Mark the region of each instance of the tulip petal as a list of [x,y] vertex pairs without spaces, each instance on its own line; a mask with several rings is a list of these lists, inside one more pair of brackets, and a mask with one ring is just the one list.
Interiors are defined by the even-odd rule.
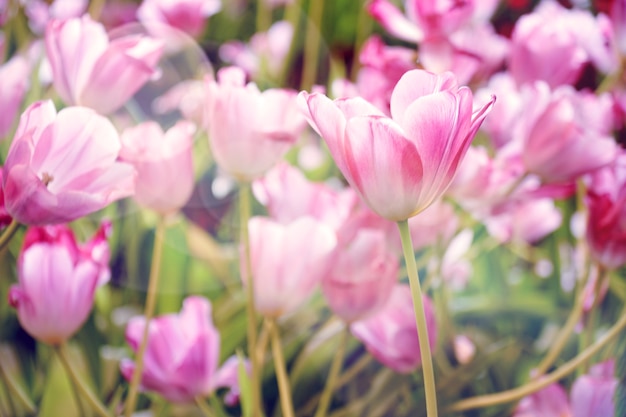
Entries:
[[398,8],[386,0],[373,0],[366,6],[369,13],[392,35],[398,38],[409,42],[416,43],[420,42],[423,38],[424,34],[420,28],[413,22],[407,19]]
[[392,93],[390,104],[391,114],[393,119],[398,121],[402,120],[404,114],[407,109],[413,102],[422,97],[430,95],[437,92],[449,90],[454,91],[457,89],[457,83],[455,75],[450,72],[446,72],[440,75],[438,75],[425,71],[408,71],[401,77]]

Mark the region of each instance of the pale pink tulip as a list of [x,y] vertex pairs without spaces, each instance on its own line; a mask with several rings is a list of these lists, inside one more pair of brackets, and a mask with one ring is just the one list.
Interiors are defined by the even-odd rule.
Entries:
[[24,11],[28,19],[29,26],[34,33],[39,34],[44,32],[48,22],[53,19],[67,19],[82,16],[87,10],[88,0],[55,0],[51,2],[42,0],[29,0],[25,2]]
[[304,216],[309,216],[319,220],[330,226],[335,230],[339,230],[350,216],[358,198],[351,189],[336,190],[323,183],[309,182],[301,171],[285,162],[279,164],[271,170],[262,178],[254,181],[252,185],[254,194],[257,200],[266,207],[270,216],[275,220],[281,223],[286,224]]
[[507,201],[492,207],[491,211],[483,221],[490,235],[502,243],[512,241],[530,243],[535,243],[557,229],[561,225],[562,219],[561,213],[551,198],[530,198],[524,199]]
[[377,214],[389,220],[396,221],[407,219],[422,211],[444,192],[450,183],[477,130],[493,104],[495,98],[476,111],[472,111],[472,92],[466,87],[458,87],[453,73],[437,75],[421,70],[413,70],[406,73],[396,85],[391,98],[391,118],[385,117],[383,113],[371,104],[360,98],[331,100],[321,94],[301,92],[299,98],[300,106],[312,125],[324,138],[337,165],[348,182]]
[[0,107],[2,111],[0,114],[0,141],[4,140],[13,127],[30,83],[29,79],[31,70],[30,66],[27,60],[20,56],[16,56],[0,66]]
[[113,201],[131,195],[134,191],[134,181],[135,171],[131,165],[116,161],[121,147],[118,135],[110,121],[87,108],[73,107],[65,108],[57,114],[52,101],[35,102],[23,114],[3,168],[3,181],[5,204],[8,213],[21,223],[37,225],[68,222],[101,209]]
[[608,269],[617,269],[626,263],[626,155],[625,151],[620,151],[619,155],[613,164],[594,173],[591,178],[586,199],[589,212],[587,219],[586,235],[590,251],[595,260]]
[[373,314],[385,305],[398,279],[399,261],[397,255],[388,249],[385,234],[381,231],[365,229],[359,232],[353,240],[343,247],[338,249],[333,266],[322,280],[322,291],[331,310],[344,321],[348,323],[363,319]]
[[[211,319],[211,303],[201,296],[191,296],[185,299],[180,313],[163,315],[150,321],[141,385],[143,389],[156,392],[169,401],[182,403],[194,401],[195,397],[208,395],[214,388],[220,349],[220,336]],[[137,351],[141,342],[146,323],[144,316],[132,318],[126,327],[126,340],[133,350]],[[123,359],[120,365],[121,371],[127,381],[131,379],[136,365],[129,359]]]
[[245,73],[241,69],[234,67],[220,69],[217,76],[219,81],[210,80],[208,84],[207,101],[207,119],[209,140],[214,157],[219,167],[232,176],[241,181],[250,181],[261,176],[278,161],[297,139],[306,126],[306,122],[295,105],[296,95],[295,91],[284,89],[270,89],[261,93],[254,83],[245,84]]
[[[309,217],[302,217],[286,225],[279,224],[267,218],[253,217],[249,223],[251,269],[254,286],[255,307],[263,315],[270,318],[277,318],[298,308],[308,299],[331,267],[337,242],[335,234],[330,227]],[[242,277],[247,283],[246,268],[242,265]]]
[[605,17],[595,18],[587,11],[565,9],[555,1],[545,1],[532,13],[522,16],[517,22],[513,31],[511,40],[510,71],[519,85],[541,79],[553,88],[560,85],[575,83],[579,78],[584,65],[589,62],[593,62],[595,66],[604,72],[610,72],[617,64],[615,53],[610,36],[605,29]]
[[73,232],[65,225],[34,227],[27,230],[24,240],[24,245],[18,259],[18,284],[11,287],[9,294],[9,303],[17,309],[18,320],[24,329],[33,337],[47,344],[59,344],[67,340],[76,333],[87,319],[92,307],[96,289],[107,282],[110,276],[108,267],[109,251],[106,239],[110,233],[111,224],[105,222],[89,243],[83,246],[77,246]]
[[610,134],[612,123],[612,102],[608,96],[596,96],[587,92],[578,92],[570,86],[562,86],[553,91],[543,82],[537,82],[526,87],[523,92],[524,100],[528,105],[518,118],[517,139],[523,141],[523,161],[527,170],[538,175],[546,182],[553,183],[574,181],[579,177],[611,163],[616,158],[617,146]]
[[156,122],[146,122],[135,127],[125,130],[121,136],[122,148],[120,152],[120,159],[133,165],[137,171],[137,179],[134,197],[139,204],[164,215],[177,211],[185,205],[191,195],[195,181],[193,167],[192,148],[195,129],[194,125],[188,122],[179,122],[165,133]]
[[[415,321],[415,316],[410,288],[405,284],[396,284],[385,306],[374,315],[364,320],[353,323],[350,327],[352,334],[363,343],[368,351],[378,360],[386,366],[400,373],[409,373],[415,371],[421,364],[419,338]],[[428,297],[423,297],[429,340],[431,350],[436,344],[437,330],[433,307]]]
[[220,11],[221,7],[221,0],[143,0],[137,11],[137,16],[139,21],[145,24],[150,28],[150,23],[155,22],[161,23],[167,25],[184,32],[194,37],[201,35],[206,23],[206,19]]
[[570,394],[572,408],[573,412],[572,417],[587,417],[591,416],[604,417],[612,417],[616,416],[615,411],[614,395],[619,382],[615,374],[615,361],[611,359],[600,364],[593,366],[588,374],[578,377],[573,383]]
[[163,42],[141,35],[128,35],[110,41],[103,26],[86,15],[81,18],[51,21],[48,25],[45,39],[47,56],[51,66],[55,89],[66,104],[90,107],[103,114],[108,114],[118,109],[144,85],[156,72],[155,68],[161,56],[163,48]]
[[569,417],[572,415],[566,392],[559,384],[552,384],[541,390],[523,398],[519,403],[512,417]]
[[454,210],[453,206],[440,200],[436,200],[433,204],[426,209],[418,216],[413,217],[408,220],[413,246],[416,251],[430,246],[434,246],[439,244],[446,245],[452,237],[456,231],[459,223],[459,219]]

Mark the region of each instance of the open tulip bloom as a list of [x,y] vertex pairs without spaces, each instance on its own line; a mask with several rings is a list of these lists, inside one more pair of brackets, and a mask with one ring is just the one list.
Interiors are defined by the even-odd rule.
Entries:
[[299,98],[304,111],[310,122],[326,142],[335,162],[348,182],[371,208],[382,217],[394,221],[405,220],[422,211],[446,190],[480,125],[495,101],[495,97],[477,110],[473,110],[472,94],[468,87],[458,87],[453,73],[437,75],[421,70],[413,70],[406,73],[396,85],[391,98],[391,117],[386,117],[383,112],[361,98],[338,99],[333,102],[324,95],[301,92]]

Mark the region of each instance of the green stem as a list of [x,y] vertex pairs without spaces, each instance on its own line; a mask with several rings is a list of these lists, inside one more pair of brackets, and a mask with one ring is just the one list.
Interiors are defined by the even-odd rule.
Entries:
[[16,416],[17,414],[16,408],[11,395],[8,385],[5,381],[5,375],[2,373],[0,373],[2,377],[4,383],[2,385],[2,392],[7,401],[9,411],[7,412],[2,405],[2,402],[0,402],[0,415],[4,417],[8,415],[11,416]]
[[130,417],[135,411],[139,387],[143,371],[145,351],[147,347],[150,322],[154,314],[157,293],[159,285],[160,268],[163,249],[165,226],[165,222],[163,217],[159,217],[156,228],[153,249],[153,253],[144,313],[145,321],[142,338],[137,354],[135,364],[135,368],[131,380],[128,397],[126,403],[125,416]]
[[272,17],[270,8],[266,4],[266,0],[257,0],[256,21],[256,32],[265,32],[270,28],[271,22]]
[[197,395],[194,399],[194,400],[199,409],[201,410],[205,417],[215,417],[215,415],[208,405],[205,402],[202,397],[198,396]]
[[2,235],[0,237],[0,251],[4,249],[8,244],[11,240],[19,228],[20,224],[17,220],[13,219],[11,222],[4,231]]
[[80,416],[87,416],[81,400],[80,397],[77,385],[72,378],[71,380],[70,378],[70,386],[77,406],[77,410],[78,410]]
[[296,52],[296,46],[298,42],[298,34],[297,30],[300,17],[301,6],[300,5],[301,0],[295,0],[286,7],[283,19],[284,20],[290,23],[294,31],[289,49],[287,55],[284,60],[277,80],[278,85],[287,85],[287,80],[288,70],[291,66]]
[[247,322],[248,353],[251,364],[251,395],[253,415],[263,415],[262,406],[260,396],[260,368],[256,353],[257,339],[257,322],[254,291],[254,284],[251,263],[250,246],[248,225],[251,215],[251,190],[250,183],[245,182],[240,184],[239,201],[240,224],[241,232],[240,240],[244,250],[244,265],[247,282],[245,286],[247,302],[246,304]]
[[372,32],[373,20],[367,11],[366,5],[369,0],[365,0],[361,6],[358,16],[355,39],[353,50],[354,57],[350,74],[350,80],[355,81],[357,77],[360,66],[359,56],[362,45],[367,36]]
[[272,319],[267,319],[270,333],[273,357],[279,391],[280,401],[283,417],[294,417],[295,415],[293,407],[290,386],[285,364],[284,356],[282,350],[279,332],[276,322]]
[[93,20],[97,21],[99,19],[103,9],[106,1],[104,0],[92,0],[90,3],[88,11]]
[[447,412],[457,412],[512,402],[538,391],[572,373],[582,364],[588,360],[602,349],[607,344],[621,333],[626,326],[626,312],[622,312],[622,316],[613,326],[610,330],[606,333],[594,344],[586,349],[577,356],[560,367],[551,373],[546,375],[542,378],[533,380],[527,384],[520,387],[499,393],[480,396],[459,401],[453,404],[446,409]]
[[81,380],[79,376],[73,368],[67,354],[67,348],[65,344],[60,344],[62,345],[55,346],[55,350],[62,364],[71,380],[71,381],[80,393],[87,401],[92,408],[100,417],[111,417],[105,407],[87,387],[87,384]]
[[339,345],[332,361],[324,390],[322,393],[317,410],[314,417],[325,417],[330,403],[337,379],[341,371],[347,343],[349,335],[349,330],[347,326],[343,327],[340,337]]
[[317,74],[319,63],[319,58],[321,38],[321,24],[323,13],[324,0],[315,0],[309,2],[309,10],[304,49],[304,59],[301,86],[301,90],[310,90],[317,78]]
[[[11,395],[19,400],[29,414],[33,415],[37,413],[36,407],[33,403],[17,384],[12,379],[3,366],[0,360],[0,377],[3,381]],[[9,400],[11,404],[12,402],[11,396]]]
[[426,402],[427,417],[437,417],[438,413],[434,373],[428,332],[421,290],[408,223],[408,219],[397,222],[402,242],[403,251],[405,259],[413,301],[418,335],[424,383]]

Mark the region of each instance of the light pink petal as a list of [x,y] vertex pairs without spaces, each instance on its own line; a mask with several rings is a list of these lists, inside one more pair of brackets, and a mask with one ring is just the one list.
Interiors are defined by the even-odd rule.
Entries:
[[421,29],[417,26],[415,22],[412,22],[405,17],[398,8],[386,0],[373,0],[366,6],[370,14],[392,35],[398,38],[409,42],[418,43],[423,39],[424,35]]
[[402,120],[403,115],[409,105],[419,98],[442,91],[450,90],[454,91],[458,88],[456,78],[452,72],[446,72],[440,75],[422,70],[412,70],[407,72],[401,77],[393,91],[390,104],[392,118],[397,121]]

